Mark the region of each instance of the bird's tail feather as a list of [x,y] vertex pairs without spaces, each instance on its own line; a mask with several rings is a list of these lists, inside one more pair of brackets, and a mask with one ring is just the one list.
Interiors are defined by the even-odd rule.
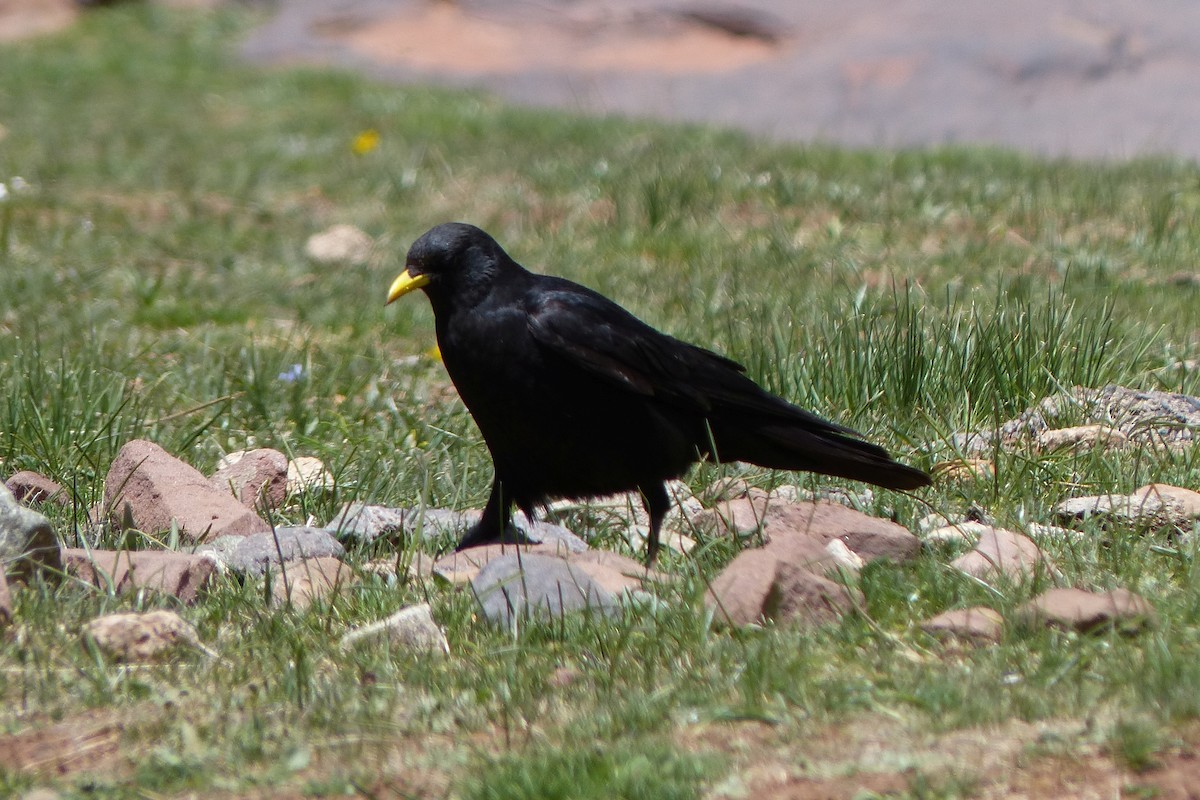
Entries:
[[711,430],[714,457],[721,461],[742,461],[773,469],[808,471],[866,482],[889,489],[910,490],[931,484],[929,476],[922,471],[896,462],[883,448],[838,432],[817,431],[794,425],[770,424],[755,428],[736,425],[725,427],[713,423]]

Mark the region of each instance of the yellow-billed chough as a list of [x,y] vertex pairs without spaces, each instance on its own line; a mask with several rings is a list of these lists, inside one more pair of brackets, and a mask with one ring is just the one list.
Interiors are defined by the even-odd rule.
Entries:
[[657,553],[660,526],[670,504],[665,484],[702,458],[747,462],[770,468],[808,471],[858,480],[893,489],[915,489],[931,482],[925,472],[897,463],[881,448],[861,440],[856,432],[821,418],[766,391],[749,379],[738,362],[656,331],[604,296],[565,279],[533,274],[515,262],[488,233],[468,224],[450,223],[435,227],[416,240],[408,252],[405,269],[390,286],[387,303],[420,288],[431,300],[439,349],[450,377],[479,428],[494,460],[494,483],[480,522],[467,532],[458,548],[506,540],[513,504],[532,516],[538,506],[553,498],[579,499],[638,490],[652,521],[646,561],[652,563]]

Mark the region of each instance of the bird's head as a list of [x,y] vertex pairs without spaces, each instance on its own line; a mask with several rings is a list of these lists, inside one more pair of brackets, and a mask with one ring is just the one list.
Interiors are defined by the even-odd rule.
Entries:
[[486,291],[498,266],[507,260],[503,251],[491,236],[477,227],[462,223],[445,223],[432,228],[415,241],[409,249],[404,270],[391,284],[387,297],[388,304],[417,289],[423,289],[437,308],[441,300],[452,298],[459,301],[469,300],[470,295]]

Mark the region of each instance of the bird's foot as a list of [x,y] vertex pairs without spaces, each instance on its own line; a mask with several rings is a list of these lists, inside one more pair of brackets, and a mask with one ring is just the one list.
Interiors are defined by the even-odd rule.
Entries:
[[468,548],[493,544],[535,544],[521,529],[510,523],[499,531],[493,530],[482,530],[481,526],[477,525],[468,530],[456,547],[456,551],[461,551]]

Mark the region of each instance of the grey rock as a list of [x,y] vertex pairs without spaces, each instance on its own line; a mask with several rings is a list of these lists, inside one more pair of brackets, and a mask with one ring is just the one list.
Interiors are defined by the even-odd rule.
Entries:
[[[1090,424],[1118,431],[1130,446],[1145,445],[1175,448],[1187,447],[1200,437],[1195,434],[1200,427],[1200,397],[1152,390],[1137,390],[1111,384],[1098,389],[1077,386],[1068,391],[1049,396],[1013,419],[1002,424],[999,429],[1000,444],[1006,447],[1037,444],[1041,438],[1053,429]],[[993,447],[995,432],[985,430],[955,434],[953,445],[967,453],[985,453]]]
[[[340,538],[371,542],[381,537],[389,537],[427,541],[441,538],[448,535],[458,538],[479,519],[479,511],[462,512],[438,508],[398,508],[354,502],[346,504],[338,515],[326,528]],[[560,544],[573,552],[584,552],[589,546],[584,540],[565,527],[551,522],[529,519],[520,511],[513,516],[513,526],[532,544]]]
[[46,567],[54,573],[61,569],[61,556],[59,544],[49,521],[44,515],[20,505],[10,490],[5,486],[0,486],[0,560],[7,575],[18,580],[26,580],[36,571]]
[[1095,516],[1119,524],[1134,524],[1144,527],[1162,527],[1173,526],[1186,531],[1191,529],[1196,520],[1200,518],[1200,493],[1184,488],[1161,484],[1148,484],[1127,495],[1101,495],[1072,498],[1062,502],[1055,507],[1055,513],[1061,520],[1084,519]]
[[339,558],[345,554],[345,548],[325,529],[301,526],[295,527],[277,527],[275,531],[244,536],[225,536],[200,546],[195,552],[211,557],[222,567],[237,574],[259,576],[279,565],[281,561],[286,562],[309,558],[332,557]]
[[374,642],[381,639],[409,650],[449,654],[449,647],[445,634],[432,618],[430,606],[425,603],[405,608],[385,619],[353,630],[344,635],[341,641],[341,647],[346,649],[363,642]]
[[580,553],[588,550],[589,546],[587,542],[564,526],[549,522],[537,520],[529,520],[523,513],[519,512],[514,515],[514,524],[530,543],[537,544],[560,544],[569,552]]
[[473,524],[478,514],[434,508],[399,508],[355,502],[346,504],[338,515],[325,528],[340,539],[352,539],[369,543],[381,537],[412,538],[427,540],[439,538],[448,533],[459,536]]
[[493,559],[486,564],[472,582],[472,588],[486,617],[493,622],[510,625],[526,617],[559,618],[568,613],[586,611],[612,616],[620,612],[620,606],[615,597],[599,585],[584,571],[559,558],[529,554],[512,554]]

